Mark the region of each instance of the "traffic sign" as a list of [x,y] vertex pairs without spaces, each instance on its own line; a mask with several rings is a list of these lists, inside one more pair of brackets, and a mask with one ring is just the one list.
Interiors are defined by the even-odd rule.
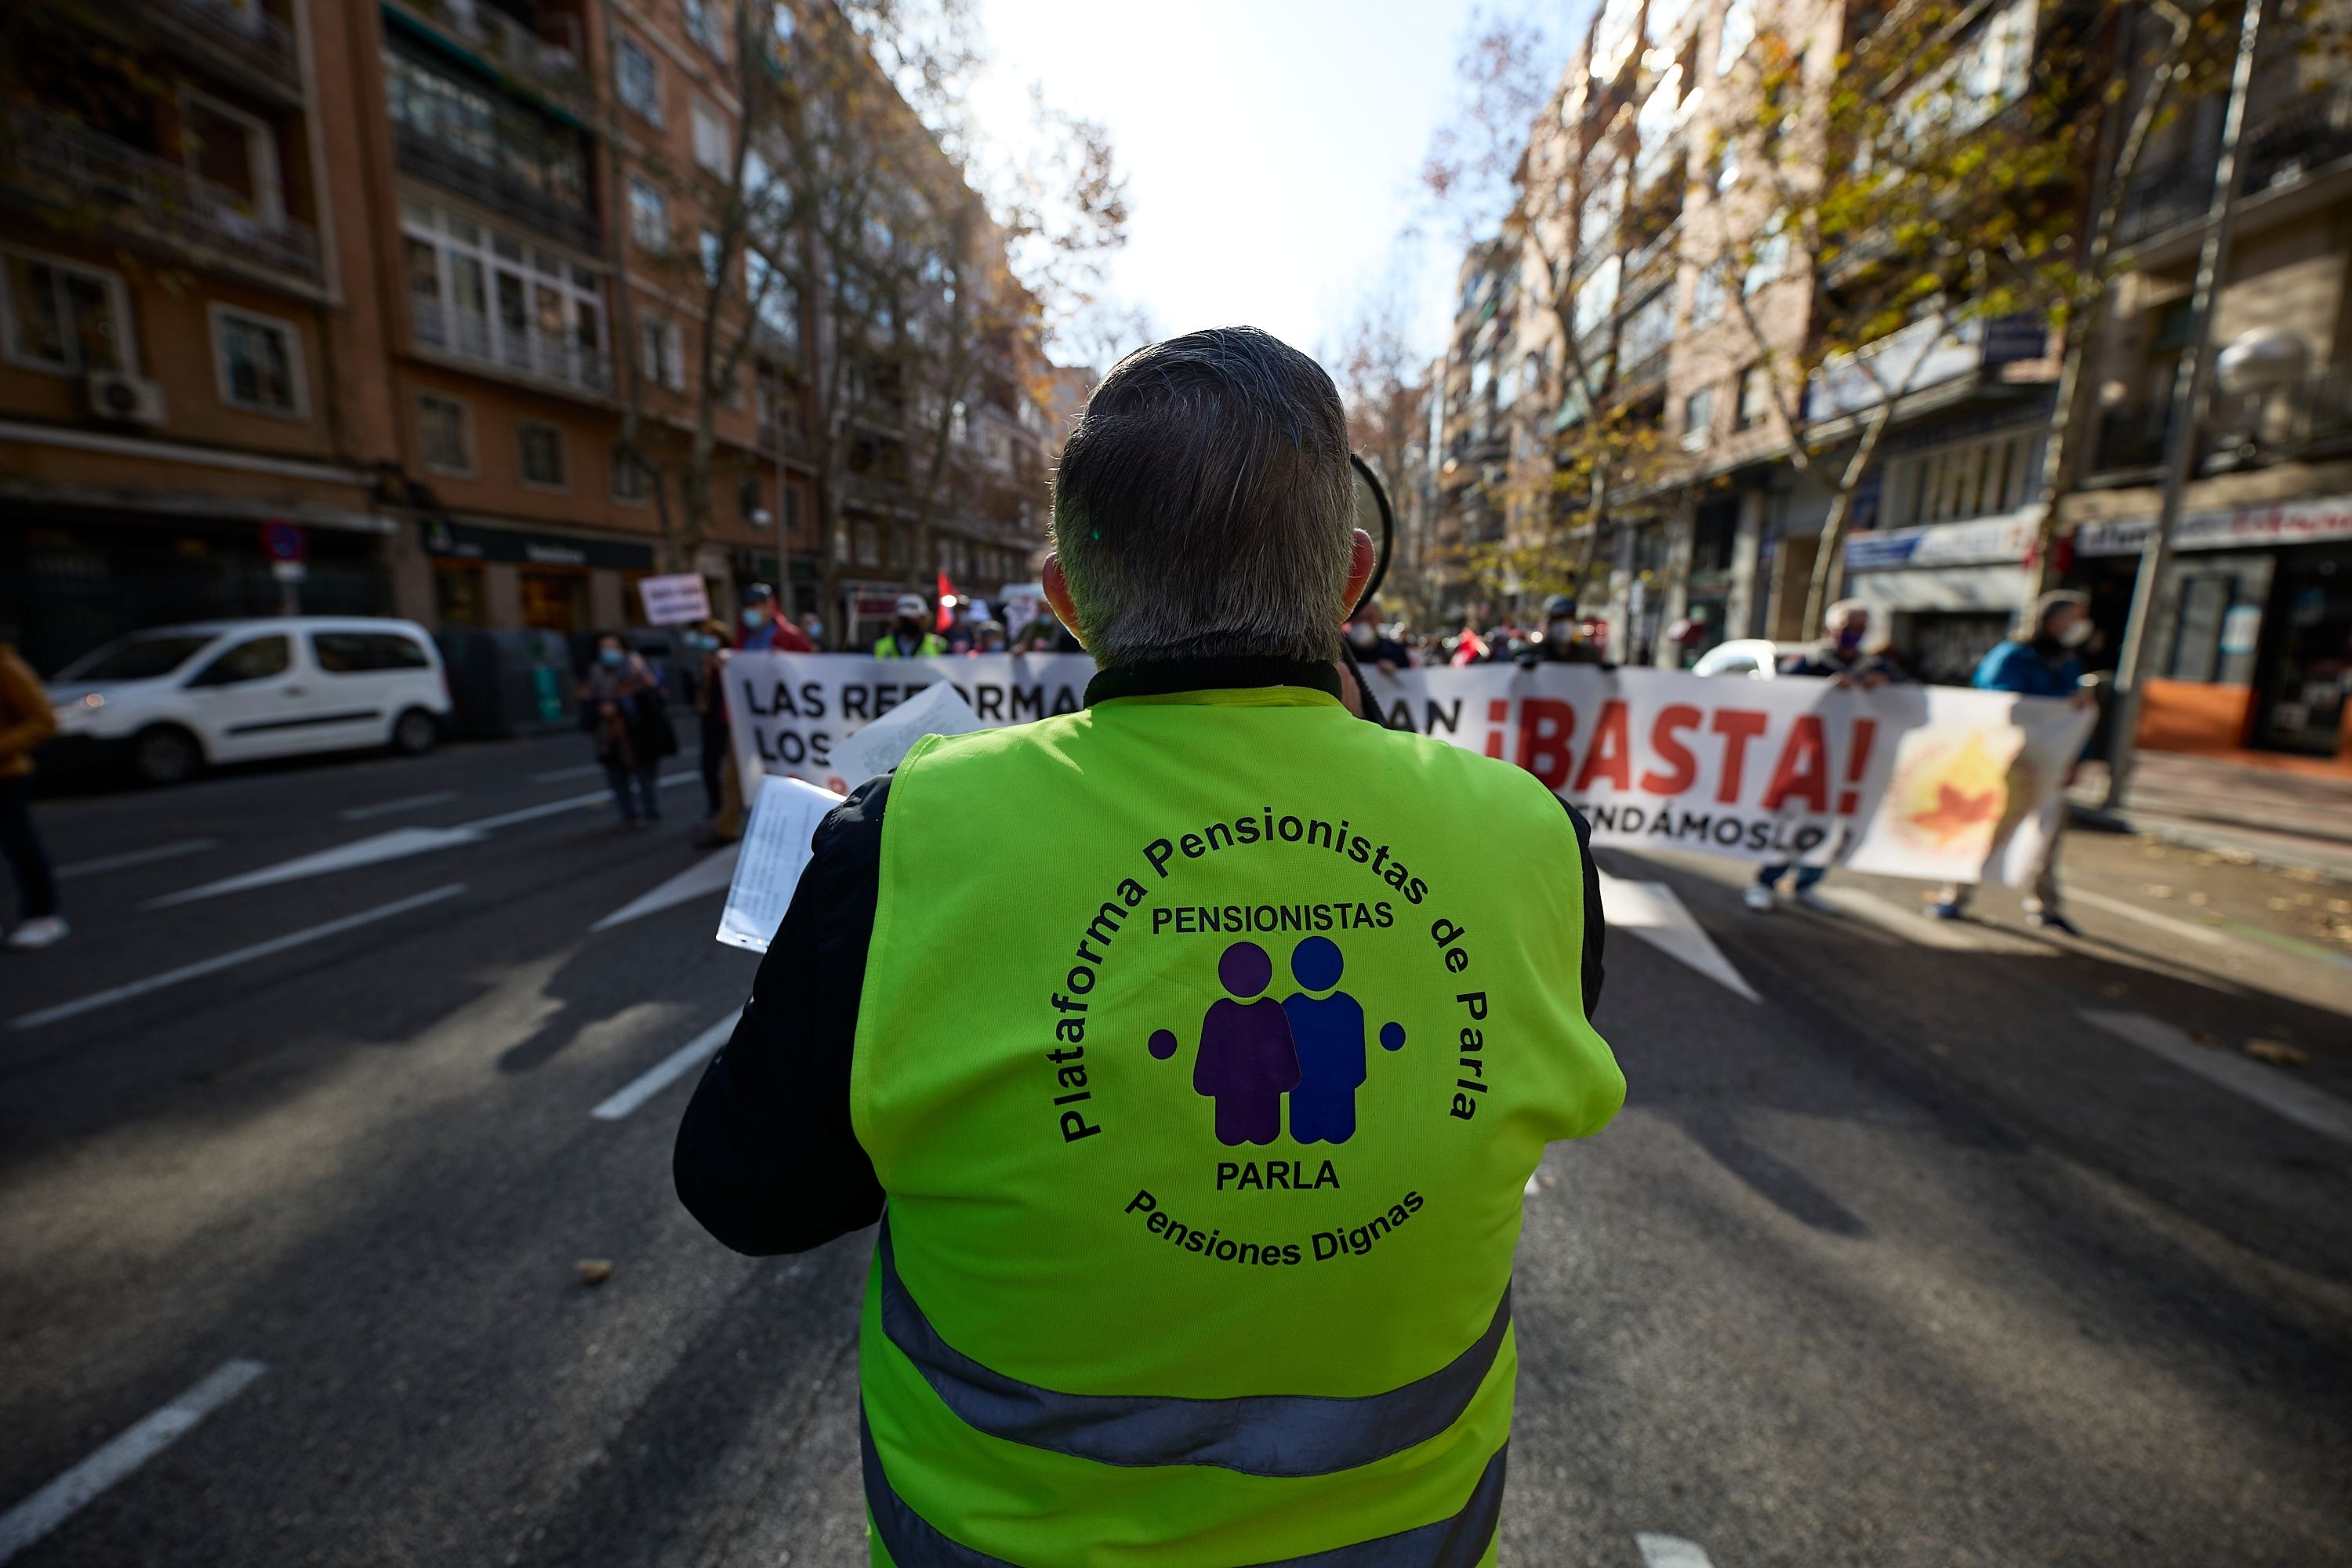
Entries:
[[260,529],[262,549],[272,561],[283,563],[299,563],[307,560],[308,542],[306,531],[299,525],[285,519],[265,521]]

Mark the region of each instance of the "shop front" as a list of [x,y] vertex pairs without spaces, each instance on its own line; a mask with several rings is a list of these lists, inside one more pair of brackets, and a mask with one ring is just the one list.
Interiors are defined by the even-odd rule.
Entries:
[[572,638],[593,631],[631,624],[635,581],[656,568],[655,552],[649,542],[514,529],[438,516],[420,523],[420,541],[431,570],[436,615],[441,626],[485,629],[541,628]]
[[[2154,749],[2213,753],[2252,750],[2329,761],[2352,772],[2352,726],[2347,723],[2347,698],[2352,698],[2352,495],[2184,516],[2178,526],[2158,617],[2151,628],[2140,742]],[[2099,599],[2126,598],[2152,522],[2146,518],[2085,523],[2075,532],[2076,577]]]
[[1846,543],[1847,595],[1869,605],[1878,625],[1920,680],[1939,684],[1967,684],[1985,653],[2008,636],[2032,595],[2034,574],[2028,564],[2036,534],[2030,514],[2012,513],[1999,517],[1857,535]]

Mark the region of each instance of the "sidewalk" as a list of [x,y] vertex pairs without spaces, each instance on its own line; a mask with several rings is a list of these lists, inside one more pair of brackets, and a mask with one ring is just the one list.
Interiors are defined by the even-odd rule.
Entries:
[[[2181,753],[2142,751],[2137,758],[2127,804],[2118,819],[2127,830],[2221,853],[2249,856],[2263,864],[2310,870],[2352,885],[2352,780]],[[2070,796],[2078,815],[2096,819],[2107,780],[2104,763],[2086,763]]]

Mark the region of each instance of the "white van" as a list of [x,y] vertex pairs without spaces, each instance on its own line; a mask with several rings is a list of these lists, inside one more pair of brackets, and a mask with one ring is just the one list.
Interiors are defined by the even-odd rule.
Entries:
[[146,783],[175,784],[205,765],[385,745],[414,755],[433,748],[452,709],[442,661],[429,634],[416,623],[385,618],[299,616],[194,623],[142,631],[109,643],[66,668],[47,686],[58,721],[58,762],[122,760]]

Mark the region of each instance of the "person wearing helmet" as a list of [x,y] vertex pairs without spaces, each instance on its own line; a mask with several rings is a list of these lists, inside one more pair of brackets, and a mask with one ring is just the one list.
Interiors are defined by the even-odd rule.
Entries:
[[1572,599],[1564,594],[1551,596],[1545,605],[1543,627],[1523,647],[1517,660],[1525,667],[1551,662],[1606,666],[1606,660],[1585,635]]
[[874,644],[873,653],[876,658],[912,658],[939,656],[948,652],[945,641],[929,629],[930,605],[922,596],[911,593],[900,595],[895,606],[896,616],[892,627]]

